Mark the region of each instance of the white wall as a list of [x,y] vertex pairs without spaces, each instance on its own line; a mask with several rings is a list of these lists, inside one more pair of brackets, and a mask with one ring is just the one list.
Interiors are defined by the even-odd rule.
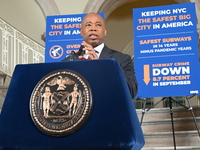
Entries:
[[85,7],[89,0],[55,0],[55,1],[57,5],[61,15],[72,14],[79,14],[83,13]]
[[[37,3],[33,0],[0,0],[0,17],[8,23],[10,24],[18,30],[20,31],[34,40],[44,46],[45,44],[43,40],[41,38],[42,34],[45,32],[46,28],[46,23],[44,15]],[[70,14],[76,14],[83,13],[84,8],[88,1],[89,0],[55,0],[55,2],[61,15]]]

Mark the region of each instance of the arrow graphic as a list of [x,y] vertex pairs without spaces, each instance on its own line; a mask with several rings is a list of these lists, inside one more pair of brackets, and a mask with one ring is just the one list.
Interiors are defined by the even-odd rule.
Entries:
[[147,86],[150,80],[150,70],[149,72],[150,68],[149,70],[149,65],[145,65],[143,66],[144,72],[144,77],[143,81],[144,81]]

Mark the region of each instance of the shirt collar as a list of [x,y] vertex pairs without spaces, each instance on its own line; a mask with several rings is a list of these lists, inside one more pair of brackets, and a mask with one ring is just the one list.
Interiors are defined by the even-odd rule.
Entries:
[[96,55],[100,56],[101,53],[105,44],[103,43],[94,48],[97,52],[98,50],[98,54]]

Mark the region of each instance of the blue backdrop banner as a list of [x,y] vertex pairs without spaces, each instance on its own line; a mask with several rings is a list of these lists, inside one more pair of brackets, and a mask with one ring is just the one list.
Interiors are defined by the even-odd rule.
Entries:
[[[72,51],[78,51],[83,40],[82,36],[80,34],[81,24],[83,19],[86,14],[75,14],[71,15],[65,15],[51,16],[47,16],[46,21],[46,36],[45,55],[45,62],[59,62],[71,54]],[[98,13],[103,17],[104,19],[104,15],[103,13]]]
[[183,3],[185,4],[168,5],[155,7],[141,8],[133,9],[133,18],[134,40],[134,57],[136,76],[139,83],[139,89],[137,97],[154,97],[177,96],[183,96],[197,94],[199,93],[199,71],[198,48],[197,30],[196,23],[196,18],[195,3]]

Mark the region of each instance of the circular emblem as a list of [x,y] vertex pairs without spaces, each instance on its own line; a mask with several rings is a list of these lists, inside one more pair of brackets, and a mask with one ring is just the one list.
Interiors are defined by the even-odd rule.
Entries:
[[85,78],[79,74],[73,71],[69,70],[58,70],[53,72],[52,72],[47,75],[41,79],[34,89],[31,96],[30,103],[30,110],[33,121],[40,130],[44,133],[48,135],[57,137],[66,136],[75,132],[82,127],[87,120],[90,114],[93,102],[91,89],[89,84]]

